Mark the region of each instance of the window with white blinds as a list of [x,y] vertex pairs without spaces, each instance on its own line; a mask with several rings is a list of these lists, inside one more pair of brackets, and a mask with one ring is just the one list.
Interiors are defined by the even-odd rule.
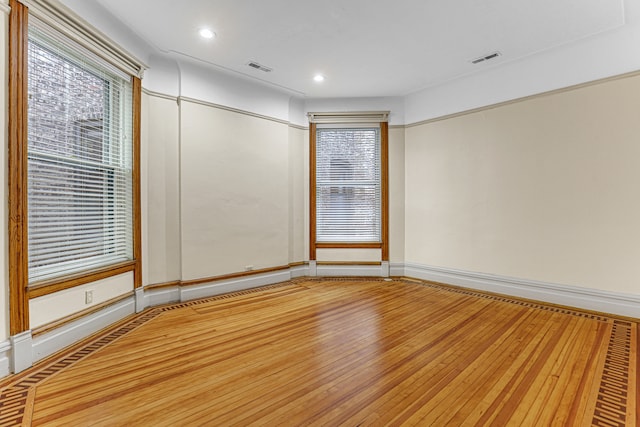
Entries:
[[27,151],[28,211],[28,267],[30,284],[36,282],[94,269],[133,259],[132,91],[130,77],[34,19],[29,25],[28,44],[28,143]]
[[379,127],[363,127],[327,128],[317,127],[316,132],[316,242],[381,242],[381,154],[380,131]]

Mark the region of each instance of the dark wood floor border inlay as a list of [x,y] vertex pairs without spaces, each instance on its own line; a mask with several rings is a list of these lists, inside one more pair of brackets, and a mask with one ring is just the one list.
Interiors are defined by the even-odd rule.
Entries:
[[[592,425],[597,426],[625,426],[627,421],[627,407],[629,395],[629,374],[631,366],[631,345],[632,323],[616,320],[613,325],[612,332],[610,337],[595,410]],[[632,389],[630,393],[636,393]]]

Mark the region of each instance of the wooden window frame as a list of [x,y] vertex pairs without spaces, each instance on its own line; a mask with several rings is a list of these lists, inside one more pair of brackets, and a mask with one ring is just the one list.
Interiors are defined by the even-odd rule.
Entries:
[[28,8],[17,0],[10,0],[9,31],[9,58],[8,152],[8,171],[9,219],[8,223],[9,245],[10,332],[12,336],[29,330],[29,299],[38,297],[128,272],[133,272],[134,288],[139,288],[142,284],[141,256],[142,250],[141,237],[140,128],[141,106],[141,79],[132,75],[132,100],[133,200],[133,260],[112,265],[39,283],[30,287],[28,281],[27,148],[28,70],[27,62],[28,48]]
[[[316,242],[316,133],[317,127],[316,122],[311,121],[309,129],[309,136],[310,148],[309,146],[310,172],[310,221],[309,225],[310,239],[310,261],[316,261],[316,249],[324,249],[328,248],[337,249],[381,249],[381,261],[389,261],[389,214],[388,151],[388,122],[385,121],[379,122],[380,129],[381,171],[380,169],[381,181],[381,242]],[[310,117],[314,114],[319,113],[309,113]],[[335,123],[338,128],[340,123]],[[363,113],[355,113],[359,116]]]

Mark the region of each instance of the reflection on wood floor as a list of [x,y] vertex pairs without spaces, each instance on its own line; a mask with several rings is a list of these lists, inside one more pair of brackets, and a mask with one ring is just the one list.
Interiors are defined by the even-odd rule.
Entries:
[[0,398],[0,425],[93,426],[286,425],[388,425],[453,426],[464,425],[527,426],[574,425],[636,426],[637,422],[638,325],[633,321],[485,294],[430,283],[406,280],[305,279],[238,293],[149,310],[3,383]]

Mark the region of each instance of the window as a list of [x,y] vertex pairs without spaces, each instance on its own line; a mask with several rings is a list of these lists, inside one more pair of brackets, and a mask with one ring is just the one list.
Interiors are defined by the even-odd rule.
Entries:
[[8,77],[8,210],[10,335],[14,336],[30,330],[29,300],[87,283],[126,273],[132,273],[134,289],[141,287],[140,166],[140,120],[141,78],[145,67],[140,61],[97,32],[59,3],[42,0],[21,1],[9,0]]
[[60,38],[43,24],[30,24],[28,39],[28,121],[27,130],[28,266],[29,284],[45,280],[94,269],[133,259],[132,93],[130,77],[113,69],[78,46]]
[[387,155],[388,136],[387,111],[366,113],[310,113],[310,210],[311,214],[310,229],[310,260],[315,260],[316,248],[382,248],[382,261],[388,261],[388,201],[387,178],[388,174]]
[[380,131],[379,127],[331,128],[322,128],[318,127],[316,131],[316,242],[381,242],[381,180]]

